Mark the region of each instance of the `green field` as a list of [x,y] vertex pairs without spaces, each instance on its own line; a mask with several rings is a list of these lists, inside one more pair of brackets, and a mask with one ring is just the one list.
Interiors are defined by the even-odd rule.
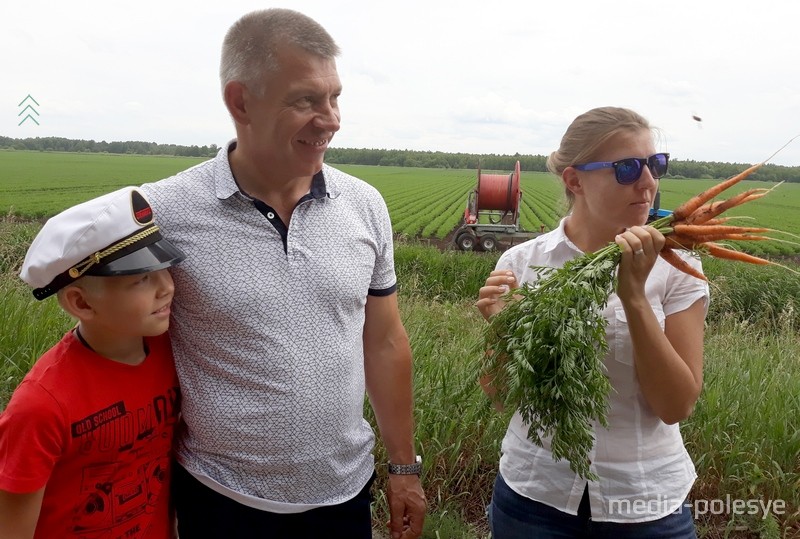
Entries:
[[135,185],[167,177],[203,161],[205,159],[180,157],[50,152],[0,151],[0,214],[12,214],[24,217],[38,218],[51,216],[72,205],[128,185]]
[[[202,158],[46,152],[0,151],[0,215],[10,214],[24,218],[41,218],[50,216],[71,205],[126,185],[137,185],[167,177],[201,162]],[[460,225],[468,195],[477,184],[477,171],[462,169],[436,169],[355,165],[336,165],[342,170],[357,176],[372,184],[382,193],[389,209],[395,232],[408,237],[444,239]],[[563,213],[562,185],[550,174],[524,171],[521,176],[523,198],[520,210],[520,227],[530,231],[549,230],[555,227]],[[800,183],[788,183],[781,186],[764,198],[727,212],[727,215],[753,218],[742,222],[777,229],[800,237]],[[661,181],[661,207],[672,208],[716,182],[710,180],[667,179]],[[775,241],[742,244],[743,249],[758,255],[799,255],[800,245]],[[755,187],[771,187],[776,184],[744,181],[730,189],[730,195]]]

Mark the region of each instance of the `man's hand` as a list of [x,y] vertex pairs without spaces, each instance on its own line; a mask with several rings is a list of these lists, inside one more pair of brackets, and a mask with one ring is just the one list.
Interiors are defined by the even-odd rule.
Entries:
[[388,524],[392,539],[414,539],[420,537],[422,533],[426,509],[426,502],[419,476],[415,475],[401,475],[389,474],[387,494],[390,512],[390,520]]

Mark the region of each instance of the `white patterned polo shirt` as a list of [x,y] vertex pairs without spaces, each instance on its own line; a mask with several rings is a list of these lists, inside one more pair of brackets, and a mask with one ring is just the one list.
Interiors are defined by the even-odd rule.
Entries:
[[182,410],[185,428],[177,443],[178,459],[190,473],[211,488],[249,506],[273,512],[291,513],[348,501],[361,490],[373,474],[373,431],[363,416],[365,385],[362,336],[367,295],[392,295],[396,286],[390,218],[382,197],[371,185],[326,165],[313,179],[311,191],[295,207],[287,229],[269,206],[240,192],[233,177],[227,157],[234,140],[210,160],[164,180],[142,186],[166,237],[188,255],[173,273],[176,288],[170,332],[183,395]]

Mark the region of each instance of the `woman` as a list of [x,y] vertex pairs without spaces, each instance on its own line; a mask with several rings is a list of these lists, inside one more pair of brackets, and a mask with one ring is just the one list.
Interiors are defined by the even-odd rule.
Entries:
[[[613,388],[609,396],[608,428],[594,424],[595,443],[590,458],[597,481],[586,481],[571,471],[567,460],[554,461],[549,449],[549,439],[543,437],[543,448],[527,439],[527,425],[515,413],[502,444],[502,455],[488,515],[494,539],[576,537],[695,538],[692,514],[683,504],[697,474],[683,443],[677,423],[690,415],[702,388],[703,326],[708,303],[708,284],[675,269],[658,257],[666,238],[652,227],[644,226],[668,162],[668,154],[656,153],[651,126],[641,115],[626,109],[607,107],[591,110],[577,117],[564,134],[559,149],[547,159],[548,169],[562,180],[571,210],[557,229],[505,251],[481,291],[476,305],[487,320],[503,308],[502,293],[537,276],[530,266],[561,267],[566,261],[615,241],[622,249],[616,294],[610,296],[606,310],[608,353],[603,363]],[[484,389],[491,395],[504,389],[484,380]],[[699,269],[699,261],[687,255],[687,260]]]

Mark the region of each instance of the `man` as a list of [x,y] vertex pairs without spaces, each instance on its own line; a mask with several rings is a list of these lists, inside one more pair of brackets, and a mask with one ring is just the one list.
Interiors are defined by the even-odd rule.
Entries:
[[231,27],[224,41],[220,73],[225,104],[235,124],[237,138],[222,149],[215,159],[144,188],[172,241],[187,253],[187,261],[175,275],[173,347],[184,399],[183,416],[185,426],[177,444],[175,495],[181,539],[200,537],[371,537],[369,486],[374,478],[373,433],[362,412],[365,387],[389,456],[390,529],[394,538],[419,537],[426,507],[413,442],[411,351],[397,308],[391,227],[385,203],[373,187],[322,163],[326,148],[341,124],[337,101],[342,88],[334,62],[339,48],[321,25],[304,15],[286,9],[271,9],[247,14]]

